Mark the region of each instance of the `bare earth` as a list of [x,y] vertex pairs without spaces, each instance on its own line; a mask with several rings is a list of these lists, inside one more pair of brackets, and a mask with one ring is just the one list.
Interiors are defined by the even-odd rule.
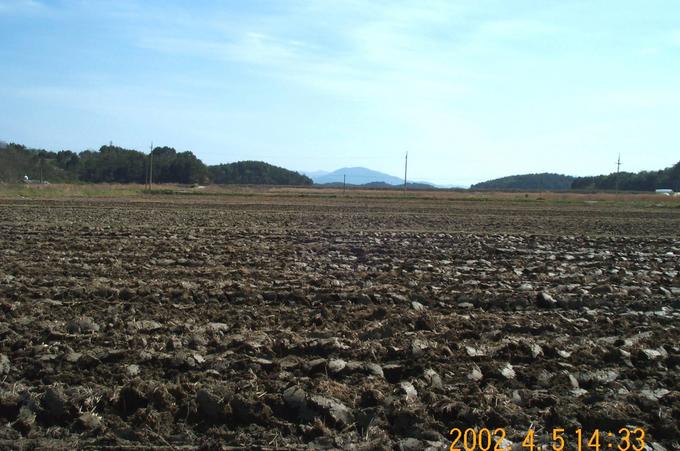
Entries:
[[0,448],[115,449],[258,448],[449,449],[451,428],[503,428],[517,450],[529,427],[535,428],[536,444],[549,444],[552,428],[615,431],[625,426],[644,428],[646,445],[678,450],[680,434],[680,202],[639,197],[470,196],[454,194],[347,193],[309,190],[248,190],[226,194],[107,197],[0,197]]

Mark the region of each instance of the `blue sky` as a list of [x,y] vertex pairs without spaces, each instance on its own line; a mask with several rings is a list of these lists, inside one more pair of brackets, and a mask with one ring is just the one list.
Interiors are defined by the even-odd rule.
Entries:
[[0,105],[0,139],[51,149],[85,150],[107,143],[143,150],[153,143],[192,151],[208,164],[255,158],[300,171],[331,170],[345,166],[364,166],[398,175],[403,173],[403,152],[409,151],[409,178],[465,184],[511,174],[546,171],[582,175],[613,172],[619,151],[626,171],[668,167],[680,159],[680,2],[673,0],[619,1],[521,0],[428,1],[284,0],[188,1],[0,0]]

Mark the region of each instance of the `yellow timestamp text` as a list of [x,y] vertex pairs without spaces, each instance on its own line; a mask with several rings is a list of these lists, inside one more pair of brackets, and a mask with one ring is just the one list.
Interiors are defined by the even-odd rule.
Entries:
[[[535,429],[529,429],[520,444],[522,448],[528,451],[534,451],[547,448],[556,451],[562,451],[569,448],[575,448],[579,451],[603,451],[607,450],[632,451],[643,451],[645,447],[645,430],[639,427],[633,428],[626,427],[615,431],[603,431],[599,429],[588,431],[579,428],[568,433],[562,428],[555,428],[551,430],[550,443],[539,443],[535,436]],[[515,449],[507,439],[506,429],[501,428],[492,429],[486,428],[469,428],[465,429],[457,428],[452,428],[449,433],[452,441],[448,451],[510,451]]]

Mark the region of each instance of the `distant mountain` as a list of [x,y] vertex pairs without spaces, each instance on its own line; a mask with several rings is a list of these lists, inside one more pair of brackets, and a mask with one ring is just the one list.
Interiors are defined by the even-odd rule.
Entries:
[[[468,185],[454,184],[432,184],[434,187],[442,189],[452,189],[463,190],[468,189]],[[423,183],[430,184],[429,182],[421,182]],[[419,182],[414,182],[417,183],[421,183]]]
[[349,168],[342,168],[321,176],[311,176],[315,184],[339,183],[343,183],[343,176],[347,184],[356,185],[362,185],[375,182],[383,182],[390,185],[403,185],[403,179],[388,174],[362,167],[353,167]]
[[312,179],[323,176],[329,174],[329,171],[319,170],[317,171],[308,171],[302,172],[300,173]]
[[540,173],[538,174],[528,174],[508,176],[479,183],[472,185],[470,189],[477,190],[570,190],[574,177],[565,175],[550,173]]
[[[435,186],[427,183],[415,182],[407,182],[407,189],[431,189],[436,188]],[[396,185],[389,184],[384,182],[373,182],[361,185],[362,187],[371,188],[394,188]],[[399,186],[403,188],[403,182]]]

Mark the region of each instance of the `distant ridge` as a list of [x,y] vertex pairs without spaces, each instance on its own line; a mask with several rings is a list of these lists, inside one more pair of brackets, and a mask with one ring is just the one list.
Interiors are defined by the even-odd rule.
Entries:
[[[398,186],[403,187],[403,178],[395,176],[363,167],[345,167],[331,172],[323,171],[312,171],[304,172],[304,175],[309,177],[318,185],[333,185],[342,186],[344,182],[348,186],[359,186],[371,188],[375,188],[381,185],[388,188]],[[467,186],[459,184],[436,184],[426,180],[414,180],[408,179],[408,187],[415,189],[431,189],[435,188],[440,189],[467,189]]]
[[317,170],[319,171],[305,171],[299,172],[302,174],[312,179],[323,176],[329,174],[329,171]]
[[575,177],[560,174],[550,173],[538,173],[536,174],[528,174],[508,176],[479,183],[472,185],[470,189],[477,190],[569,190]]
[[643,171],[636,173],[627,172],[613,173],[608,175],[604,175],[585,177],[579,177],[574,180],[572,184],[572,189],[599,190],[649,191],[660,189],[670,189],[680,193],[680,161],[672,166],[656,171]]
[[[390,188],[399,187],[403,188],[403,183],[398,185],[394,185],[382,182],[372,182],[367,184],[361,185],[362,187],[371,188]],[[435,186],[427,183],[415,182],[407,182],[407,189],[432,189],[436,188]]]
[[[56,152],[39,149],[31,149],[19,144],[11,143],[0,147],[0,183],[17,183],[25,177],[34,180],[46,180],[50,182],[121,183],[145,183],[149,174],[146,170],[150,161],[149,155],[133,149],[127,149],[111,145],[102,146],[97,152],[89,150],[78,153],[67,150]],[[164,146],[153,148],[153,183],[206,184],[212,183],[221,184],[288,185],[300,186],[313,184],[311,179],[298,173],[260,161],[243,161],[207,166],[190,151],[177,152],[174,148]]]
[[348,167],[338,169],[332,172],[317,177],[310,175],[315,184],[342,183],[344,180],[347,184],[356,185],[364,185],[370,183],[382,182],[391,185],[403,185],[403,179],[381,172],[362,167]]
[[287,169],[259,161],[238,161],[238,162],[222,164],[208,167],[208,170],[214,183],[221,184],[248,184],[281,185],[310,185],[313,181],[308,177]]

